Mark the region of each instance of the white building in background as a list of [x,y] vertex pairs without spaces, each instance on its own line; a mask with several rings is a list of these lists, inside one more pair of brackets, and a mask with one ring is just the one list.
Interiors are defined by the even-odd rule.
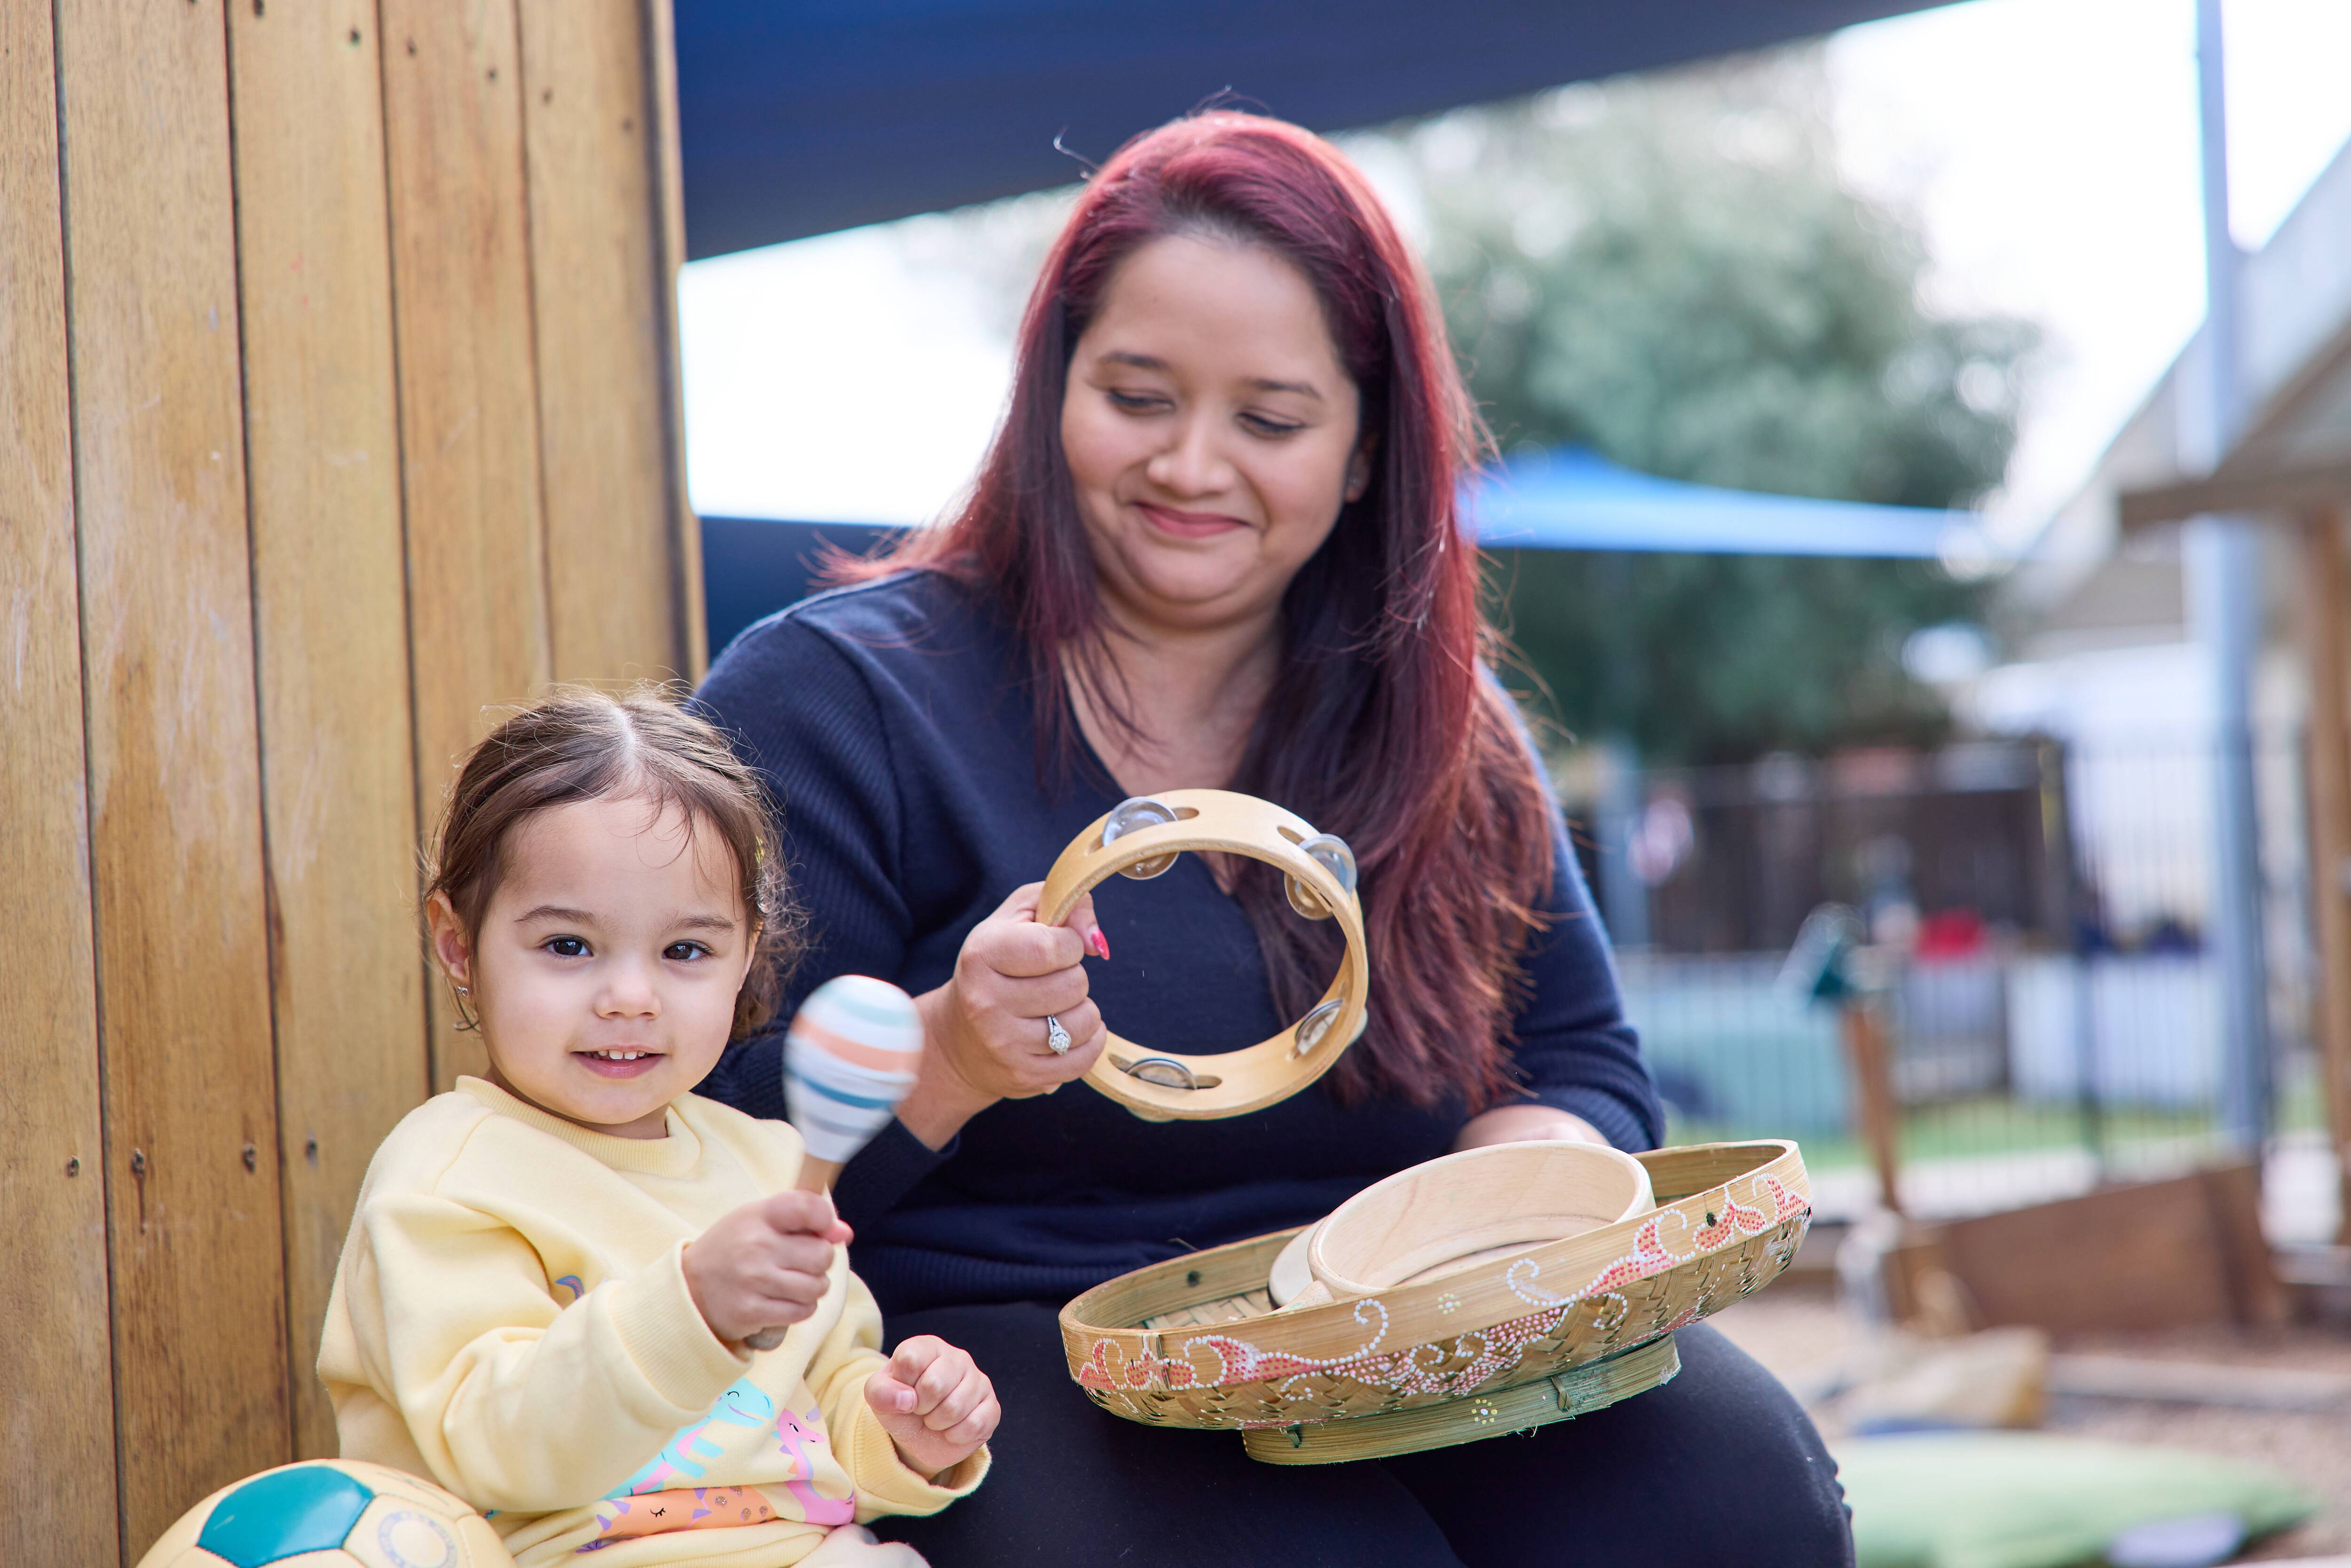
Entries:
[[[2011,662],[1985,673],[1959,699],[1963,716],[1993,734],[2046,733],[2067,743],[2075,755],[2074,810],[2111,879],[2104,889],[2118,928],[2168,913],[2200,924],[2208,910],[2214,702],[2208,663],[2188,609],[2180,528],[2164,525],[2125,536],[2119,519],[2122,496],[2179,482],[2210,466],[2197,448],[2194,413],[2204,395],[2206,339],[2199,332],[2099,458],[2085,485],[2049,521],[2031,558],[2009,576],[1999,597]],[[2241,271],[2242,368],[2252,442],[2268,441],[2274,465],[2304,465],[2351,446],[2351,147],[2338,153],[2264,247],[2246,258]],[[2300,742],[2309,694],[2299,635],[2302,555],[2290,538],[2263,534],[2263,651],[2253,695],[2265,877],[2273,904],[2300,903],[2307,857]],[[2273,930],[2273,968],[2307,946],[2299,934]],[[2190,844],[2203,870],[2191,879],[2157,870]],[[2168,846],[2160,860],[2141,851],[2158,841]]]

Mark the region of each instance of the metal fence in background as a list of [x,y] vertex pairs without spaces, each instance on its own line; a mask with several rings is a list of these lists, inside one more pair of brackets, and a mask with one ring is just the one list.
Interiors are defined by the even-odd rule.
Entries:
[[[1640,773],[1601,752],[1565,766],[1562,783],[1590,835],[1579,846],[1618,946],[1625,998],[1667,1103],[1676,1141],[1781,1134],[1803,1142],[1826,1214],[1865,1207],[1875,1190],[1849,1132],[1850,1087],[1833,1009],[1807,1002],[1782,981],[1784,958],[1806,914],[1826,901],[1852,905],[1882,948],[1902,954],[1883,1002],[1891,1030],[1906,1205],[1926,1217],[1986,1212],[2085,1190],[2102,1179],[2160,1174],[2220,1153],[2224,1031],[2220,975],[2208,936],[2214,904],[2210,801],[2215,750],[2175,741],[2087,745],[2030,740]],[[2299,737],[2283,734],[2257,742],[2273,1101],[2270,1115],[2273,1229],[2320,1235],[2334,1223],[2329,1179],[2321,1135],[2312,1047],[2313,965]]]

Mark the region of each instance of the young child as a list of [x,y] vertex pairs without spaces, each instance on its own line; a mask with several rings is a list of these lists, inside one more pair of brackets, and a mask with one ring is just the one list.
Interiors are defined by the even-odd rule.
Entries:
[[[429,1477],[486,1511],[522,1568],[597,1551],[600,1568],[692,1563],[757,1568],[804,1563],[920,1563],[911,1548],[874,1545],[863,1520],[935,1511],[979,1483],[998,1411],[990,1384],[966,1353],[925,1336],[880,1354],[878,1308],[841,1250],[851,1236],[824,1197],[791,1191],[802,1145],[788,1124],[755,1119],[691,1093],[732,1039],[763,1020],[789,925],[778,856],[758,785],[715,729],[658,696],[569,694],[508,718],[465,762],[441,830],[426,906],[433,952],[490,1065],[404,1117],[372,1159],[333,1287],[318,1369],[335,1404],[342,1454]],[[746,1337],[782,1324],[790,1329],[774,1351],[747,1350]]]

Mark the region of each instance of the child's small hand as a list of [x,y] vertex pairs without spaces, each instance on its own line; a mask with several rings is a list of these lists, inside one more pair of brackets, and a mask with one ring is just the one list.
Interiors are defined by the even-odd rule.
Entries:
[[1001,1413],[989,1379],[977,1368],[969,1354],[934,1336],[919,1335],[900,1343],[886,1368],[872,1375],[866,1385],[866,1398],[908,1468],[932,1479],[957,1465],[985,1444],[997,1427]]
[[732,1343],[763,1329],[789,1326],[809,1318],[825,1293],[835,1248],[852,1239],[852,1228],[839,1219],[827,1195],[789,1191],[742,1206],[723,1217],[687,1246],[681,1262],[692,1298],[715,1335]]

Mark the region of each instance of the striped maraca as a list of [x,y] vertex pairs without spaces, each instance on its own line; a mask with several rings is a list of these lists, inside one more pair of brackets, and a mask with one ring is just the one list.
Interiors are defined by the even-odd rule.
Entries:
[[[803,1191],[825,1192],[844,1165],[886,1124],[914,1082],[923,1047],[922,1021],[911,998],[895,985],[864,976],[842,975],[822,984],[806,998],[786,1034],[783,1072],[790,1123],[801,1134],[806,1150],[796,1186]],[[783,1330],[771,1328],[747,1339],[752,1348],[769,1349],[781,1341]]]

